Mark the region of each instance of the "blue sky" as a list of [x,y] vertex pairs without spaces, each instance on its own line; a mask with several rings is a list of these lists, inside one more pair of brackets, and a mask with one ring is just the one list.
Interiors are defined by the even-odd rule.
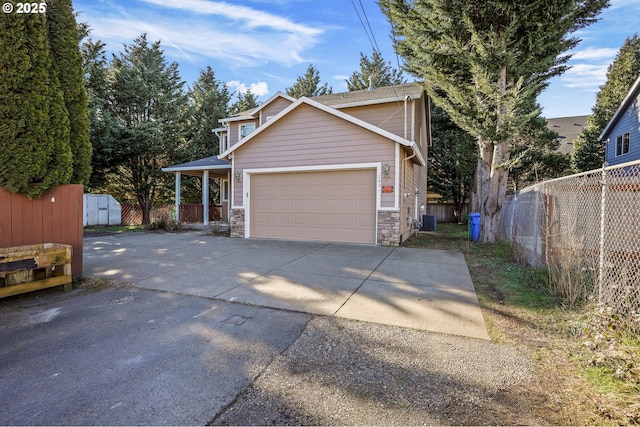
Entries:
[[[374,42],[386,60],[397,66],[398,60],[392,48],[389,24],[374,0],[74,0],[74,10],[80,13],[79,20],[88,23],[92,29],[92,38],[102,40],[110,53],[117,53],[142,33],[147,33],[150,40],[161,40],[167,60],[179,63],[181,77],[189,85],[196,81],[201,69],[211,65],[218,80],[225,82],[233,91],[249,88],[263,100],[293,84],[299,75],[303,75],[310,63],[318,69],[323,83],[328,82],[335,92],[347,91],[345,80],[359,67],[360,52],[371,55]],[[552,80],[549,88],[539,97],[546,118],[590,114],[599,86],[605,82],[607,68],[626,38],[640,31],[640,0],[611,0],[612,6],[603,13],[599,22],[577,33],[583,41],[576,49],[570,64],[574,67],[562,76]],[[373,32],[373,38],[367,34],[357,14]]]

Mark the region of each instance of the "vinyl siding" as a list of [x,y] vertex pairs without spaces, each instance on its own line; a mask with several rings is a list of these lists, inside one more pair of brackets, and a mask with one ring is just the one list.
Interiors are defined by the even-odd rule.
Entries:
[[[404,137],[404,102],[396,102],[394,103],[378,104],[365,106],[345,108],[341,108],[340,111],[353,116],[373,125],[399,136]],[[408,135],[406,139],[411,140],[411,128],[409,125],[408,130]],[[409,102],[408,109],[409,121],[411,118],[411,109]]]
[[263,108],[260,112],[260,125],[262,125],[268,121],[267,118],[270,116],[275,116],[289,106],[292,102],[284,98],[279,98],[274,100],[268,105]]
[[[277,122],[274,126],[266,129],[262,133],[234,152],[234,165],[236,172],[248,169],[328,165],[379,162],[383,168],[386,163],[390,165],[389,181],[393,182],[395,176],[394,163],[395,143],[377,134],[310,106],[302,104]],[[243,191],[242,182],[234,182],[234,206],[241,206]],[[393,193],[381,195],[381,207],[393,207],[396,188]]]
[[[609,141],[606,145],[606,161],[611,165],[619,164],[640,159],[640,117],[639,119],[640,110],[639,106],[640,102],[640,94],[630,105],[628,109],[622,114],[616,124],[609,132]],[[616,141],[617,137],[622,135],[627,132],[630,133],[630,150],[628,154],[616,156]]]

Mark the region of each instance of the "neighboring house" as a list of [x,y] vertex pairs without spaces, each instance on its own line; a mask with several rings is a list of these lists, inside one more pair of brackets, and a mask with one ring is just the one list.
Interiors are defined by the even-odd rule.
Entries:
[[599,139],[606,144],[605,153],[605,161],[610,165],[616,165],[640,159],[640,77],[635,82],[617,110],[612,117],[600,136]]
[[573,151],[573,145],[578,136],[581,134],[587,122],[589,115],[585,115],[581,116],[576,116],[555,118],[547,119],[547,127],[548,129],[557,133],[560,144],[557,150],[563,154],[571,154]]
[[[396,86],[296,99],[278,93],[256,109],[221,120],[222,128],[217,130],[221,140],[221,152],[216,162],[227,162],[228,176],[221,181],[228,184],[228,208],[231,236],[360,243],[384,245],[398,245],[418,228],[426,203],[426,156],[430,141],[429,104],[427,96],[420,84],[406,84]],[[178,182],[181,173],[194,173],[186,163],[162,170],[176,173]],[[210,164],[209,171],[221,172],[220,166]]]

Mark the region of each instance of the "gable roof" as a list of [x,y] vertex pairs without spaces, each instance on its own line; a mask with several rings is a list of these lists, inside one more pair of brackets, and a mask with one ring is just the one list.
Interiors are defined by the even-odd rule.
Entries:
[[599,140],[601,141],[608,137],[608,134],[618,121],[622,115],[628,108],[632,102],[640,93],[640,75],[636,80],[616,111],[600,135]]
[[276,92],[273,96],[263,103],[257,107],[251,110],[240,112],[230,117],[224,118],[219,120],[219,123],[225,123],[234,121],[238,121],[254,119],[256,115],[264,108],[270,104],[278,98],[282,98],[287,100],[293,103],[296,99],[288,95],[281,92]]
[[560,144],[558,151],[565,154],[571,153],[573,150],[573,144],[575,140],[582,132],[587,122],[589,115],[585,115],[581,116],[576,116],[552,118],[546,120],[548,129],[557,133]]
[[422,166],[426,166],[425,160],[420,150],[415,143],[369,123],[309,98],[302,97],[292,104],[237,143],[233,145],[224,152],[219,155],[219,159],[223,159],[234,152],[237,149],[255,138],[267,129],[277,123],[283,117],[303,104],[307,105],[354,124],[411,149],[412,153],[415,155]]
[[413,99],[421,98],[424,89],[422,85],[414,82],[414,83],[376,88],[369,90],[362,90],[317,96],[310,99],[334,108],[341,108],[392,102],[396,102],[403,101],[408,95]]

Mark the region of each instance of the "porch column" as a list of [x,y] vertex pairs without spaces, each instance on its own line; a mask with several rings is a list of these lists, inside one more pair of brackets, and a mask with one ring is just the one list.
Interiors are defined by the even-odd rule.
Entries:
[[209,222],[209,170],[203,171],[202,184],[202,194],[203,214],[204,218],[203,224],[208,226]]
[[180,221],[180,208],[181,192],[180,194],[181,186],[181,172],[176,172],[175,175],[175,217],[176,221]]

